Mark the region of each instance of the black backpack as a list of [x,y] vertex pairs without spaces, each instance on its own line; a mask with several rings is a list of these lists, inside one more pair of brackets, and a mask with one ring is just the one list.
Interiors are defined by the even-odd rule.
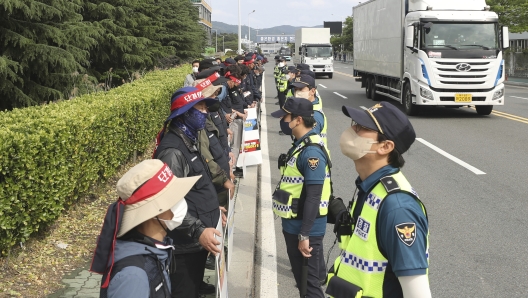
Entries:
[[[154,253],[150,255],[135,255],[126,257],[115,263],[111,273],[110,281],[118,272],[127,267],[134,266],[143,269],[146,273],[148,277],[150,289],[150,298],[171,298],[171,293],[168,284],[163,273],[163,270],[167,270]],[[107,298],[107,292],[108,288],[100,288],[100,298]],[[104,274],[102,280],[105,280],[108,275]]]

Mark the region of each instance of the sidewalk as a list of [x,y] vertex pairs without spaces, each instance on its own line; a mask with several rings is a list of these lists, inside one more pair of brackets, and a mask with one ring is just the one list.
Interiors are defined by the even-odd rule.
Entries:
[[503,83],[506,85],[517,86],[521,86],[528,87],[528,78],[524,78],[508,77],[508,80]]
[[[237,257],[232,260],[231,269],[228,273],[228,290],[231,297],[251,297],[253,292],[253,258],[255,238],[255,226],[257,183],[257,171],[258,167],[248,167],[246,173],[246,178],[238,180],[236,191],[235,218],[236,222],[233,239],[233,248],[229,249],[231,254]],[[101,275],[88,272],[89,264],[88,262],[85,267],[75,270],[63,278],[62,282],[66,287],[57,292],[48,296],[47,298],[99,298]],[[204,281],[210,284],[216,285],[216,271],[206,269],[204,279]],[[215,294],[201,296],[204,298],[216,297]]]

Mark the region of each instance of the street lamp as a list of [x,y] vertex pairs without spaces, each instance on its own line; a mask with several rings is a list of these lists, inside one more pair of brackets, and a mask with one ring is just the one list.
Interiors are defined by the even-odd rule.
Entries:
[[250,30],[251,32],[250,21],[250,15],[256,11],[254,9],[252,12],[248,13],[248,23],[249,33],[248,38],[249,42],[248,46],[248,50],[252,50],[250,49],[251,45],[251,34]]
[[222,39],[223,51],[225,55],[225,46],[224,41],[225,35],[222,35]]
[[215,32],[215,39],[216,37],[215,44],[215,55],[218,51],[217,50],[217,40],[218,36],[217,33],[217,29],[212,29],[210,30],[212,31],[214,30]]
[[239,55],[242,51],[241,42],[241,2],[242,1],[238,0],[238,53]]

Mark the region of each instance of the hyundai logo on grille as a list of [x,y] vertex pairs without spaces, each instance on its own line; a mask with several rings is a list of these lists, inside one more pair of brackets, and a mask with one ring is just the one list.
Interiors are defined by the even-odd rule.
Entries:
[[471,70],[471,65],[467,63],[460,63],[455,66],[455,67],[457,71],[461,71],[462,73],[462,71],[466,72]]

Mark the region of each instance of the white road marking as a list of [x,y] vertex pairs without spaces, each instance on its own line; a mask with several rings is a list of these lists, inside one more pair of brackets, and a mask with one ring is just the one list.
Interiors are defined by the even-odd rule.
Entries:
[[346,99],[348,98],[336,92],[332,92],[335,94],[345,99]]
[[[273,285],[279,284],[277,273],[277,258],[274,214],[272,210],[272,192],[271,175],[268,144],[268,130],[266,118],[266,104],[261,104],[262,113],[261,122],[261,138],[260,143],[262,156],[261,175],[261,185],[260,196],[261,204],[259,212],[258,229],[259,236],[258,245],[260,248],[260,257],[255,265],[255,270],[260,270],[260,292],[258,296],[262,298],[273,298],[278,297],[278,287]],[[263,93],[263,98],[265,98],[265,80],[262,87]]]
[[510,97],[519,99],[523,99],[528,100],[528,98],[519,97],[515,96],[510,96]]
[[428,142],[421,138],[417,138],[415,139],[432,149],[440,154],[462,166],[471,171],[477,175],[482,175],[486,174],[486,173],[474,167],[463,161],[448,153],[434,145]]
[[360,106],[360,108],[364,110],[368,110],[369,109],[364,106]]
[[327,87],[321,84],[318,85],[326,89]]

